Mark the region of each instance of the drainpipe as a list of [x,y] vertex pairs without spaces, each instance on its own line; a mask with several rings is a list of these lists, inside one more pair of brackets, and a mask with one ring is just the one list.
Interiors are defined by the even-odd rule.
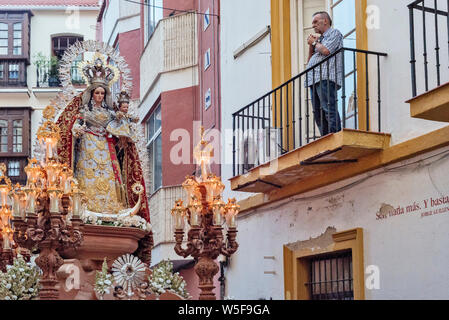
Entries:
[[218,279],[218,280],[220,283],[220,300],[224,300],[224,299],[226,295],[226,290],[225,281],[226,281],[224,269],[228,266],[228,258],[224,256],[219,256],[218,261],[219,259],[220,269],[220,276]]

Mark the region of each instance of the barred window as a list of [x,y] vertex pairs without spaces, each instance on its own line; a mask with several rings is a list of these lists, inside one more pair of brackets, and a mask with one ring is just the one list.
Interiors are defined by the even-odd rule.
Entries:
[[310,293],[311,300],[354,300],[353,282],[352,251],[343,252],[321,255],[313,257],[310,261],[310,278],[311,282],[307,283]]

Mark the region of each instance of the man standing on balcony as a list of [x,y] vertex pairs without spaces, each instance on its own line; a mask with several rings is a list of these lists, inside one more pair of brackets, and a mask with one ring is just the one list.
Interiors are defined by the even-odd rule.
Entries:
[[337,91],[341,88],[342,82],[342,70],[341,53],[338,54],[323,62],[329,56],[333,54],[343,47],[343,35],[336,29],[332,28],[332,20],[327,12],[318,12],[313,15],[313,20],[312,25],[315,32],[321,36],[314,35],[310,34],[308,38],[309,50],[309,55],[307,69],[312,68],[307,74],[306,87],[310,87],[314,115],[315,121],[319,129],[322,136],[332,133],[337,132],[341,130],[341,122],[338,110],[337,97]]

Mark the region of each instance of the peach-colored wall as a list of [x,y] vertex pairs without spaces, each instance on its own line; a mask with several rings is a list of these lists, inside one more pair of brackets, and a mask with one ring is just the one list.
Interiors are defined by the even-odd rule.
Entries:
[[141,29],[138,29],[127,32],[120,33],[119,38],[119,47],[120,53],[124,58],[127,62],[132,74],[133,80],[133,88],[132,99],[139,99],[140,95],[140,56],[142,51],[140,39],[141,35]]
[[[174,15],[175,14],[183,13],[181,12],[183,11],[188,11],[196,9],[196,2],[198,1],[192,0],[164,0],[163,3],[164,8],[176,9],[182,11],[175,11]],[[164,17],[168,17],[173,11],[174,10],[164,10],[163,15],[164,13]]]
[[[219,61],[220,54],[219,39],[219,18],[215,15],[219,15],[219,1],[213,0],[200,0],[198,12],[205,13],[209,8],[209,13],[210,25],[204,31],[204,15],[198,15],[198,30],[200,82],[200,101],[201,119],[205,130],[213,128],[221,131],[220,109],[220,97],[219,80],[220,76],[219,69],[220,62]],[[209,88],[211,91],[211,106],[205,109],[205,96]],[[210,65],[206,70],[204,69],[205,61],[205,53],[210,48]],[[213,164],[211,168],[215,174],[220,175],[220,164]],[[217,159],[222,157],[218,154]],[[220,153],[221,148],[216,151]]]
[[[192,156],[193,150],[193,132],[194,110],[195,103],[196,105],[198,88],[196,87],[187,88],[164,92],[161,95],[162,129],[162,168],[163,186],[167,186],[178,185],[182,183],[187,175],[191,175],[195,169]],[[189,164],[173,164],[170,158],[170,153],[173,147],[180,142],[174,141],[170,141],[170,134],[177,129],[184,129],[188,131],[190,136],[190,159]]]
[[[189,293],[192,297],[193,300],[198,300],[201,291],[198,287],[198,277],[194,270],[194,267],[193,267],[189,269],[184,269],[179,272],[179,274],[183,277],[187,284],[186,288]],[[215,294],[218,301],[220,298],[220,281],[219,283],[218,279],[220,276],[220,272],[214,277],[214,282],[215,288],[213,291]]]

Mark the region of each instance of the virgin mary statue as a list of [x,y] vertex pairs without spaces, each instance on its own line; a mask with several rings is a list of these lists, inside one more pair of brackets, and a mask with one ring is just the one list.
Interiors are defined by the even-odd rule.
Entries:
[[[61,138],[58,145],[58,154],[61,161],[71,165],[80,188],[86,195],[88,211],[95,213],[104,220],[112,220],[120,215],[137,214],[149,221],[149,210],[145,190],[144,178],[135,143],[130,139],[126,140],[124,156],[120,164],[116,154],[116,146],[119,141],[124,141],[120,133],[120,127],[114,126],[113,134],[107,128],[110,123],[118,123],[113,105],[110,87],[119,77],[119,70],[113,66],[107,65],[105,61],[100,55],[95,55],[93,63],[84,63],[82,70],[88,85],[87,89],[80,95],[74,98],[64,110],[57,121],[57,123],[61,129]],[[123,132],[129,133],[129,128],[124,128]]]

